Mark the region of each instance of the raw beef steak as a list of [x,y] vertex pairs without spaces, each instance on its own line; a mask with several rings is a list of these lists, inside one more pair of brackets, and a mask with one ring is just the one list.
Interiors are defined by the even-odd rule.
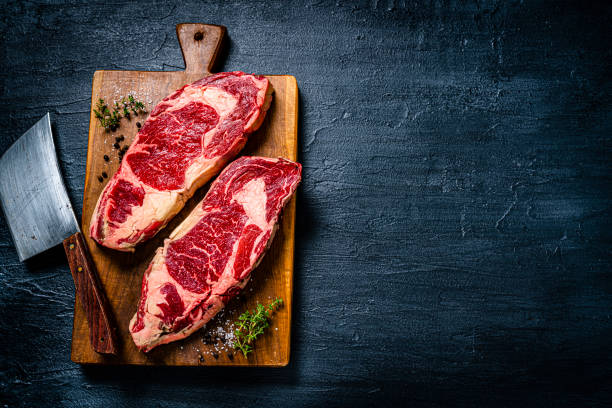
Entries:
[[113,176],[100,196],[93,214],[90,226],[90,236],[101,245],[118,250],[132,251],[135,245],[155,235],[183,207],[184,203],[199,188],[223,168],[244,146],[248,135],[260,126],[271,101],[272,89],[267,78],[236,72],[216,74],[186,85],[161,101],[153,110],[125,155],[118,172]]
[[136,346],[146,352],[159,345],[184,338],[200,328],[217,314],[231,298],[245,286],[253,269],[258,265],[271,241],[275,232],[280,211],[292,195],[301,179],[301,165],[284,159],[274,159],[259,157],[241,157],[229,165],[212,185],[204,199],[176,229],[157,251],[143,278],[141,297],[136,314],[131,320],[129,328]]

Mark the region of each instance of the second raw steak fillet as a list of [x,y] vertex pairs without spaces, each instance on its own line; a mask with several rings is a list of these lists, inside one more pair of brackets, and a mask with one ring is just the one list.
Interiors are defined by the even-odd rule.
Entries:
[[90,236],[100,244],[117,250],[132,251],[135,245],[155,235],[183,207],[184,203],[199,188],[223,168],[244,146],[248,135],[260,126],[271,101],[272,89],[267,79],[261,76],[248,75],[241,72],[230,72],[212,75],[185,86],[164,99],[153,110],[127,152],[118,171],[111,179],[100,196],[93,214],[90,226]]
[[231,298],[245,286],[253,269],[258,265],[273,237],[281,210],[292,195],[301,179],[301,165],[284,159],[273,159],[258,157],[241,157],[229,165],[214,182],[204,199],[172,233],[155,255],[143,278],[141,297],[137,312],[130,322],[129,328],[136,346],[146,352],[157,346],[184,338],[200,328],[217,314]]

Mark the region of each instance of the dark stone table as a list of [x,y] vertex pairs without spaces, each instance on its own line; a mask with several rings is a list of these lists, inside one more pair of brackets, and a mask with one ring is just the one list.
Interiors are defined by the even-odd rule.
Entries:
[[80,367],[69,360],[74,287],[61,249],[25,266],[18,261],[4,218],[0,218],[0,397],[4,406],[131,407],[159,406],[262,407],[311,406],[602,406],[611,401],[612,351],[612,234],[611,11],[610,2],[520,1],[365,1],[254,2],[146,1],[131,3],[96,1],[46,2],[32,1],[3,2],[0,23],[0,153],[49,110],[56,125],[58,153],[72,202],[78,210],[82,204],[92,76],[95,69],[174,70],[184,66],[173,28],[179,22],[205,22],[227,26],[230,39],[221,69],[296,75],[300,89],[299,157],[305,169],[299,194],[291,365],[282,369],[191,369]]

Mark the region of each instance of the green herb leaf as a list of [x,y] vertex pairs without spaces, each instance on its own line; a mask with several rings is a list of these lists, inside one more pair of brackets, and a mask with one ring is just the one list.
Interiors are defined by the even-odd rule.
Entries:
[[282,305],[283,301],[279,297],[266,307],[262,304],[258,304],[253,312],[248,310],[239,316],[238,320],[236,323],[237,328],[234,332],[235,337],[234,348],[242,351],[243,355],[245,356],[254,349],[252,344],[259,335],[263,334],[264,330],[269,327],[269,320],[272,312]]
[[93,111],[95,116],[106,130],[115,130],[119,127],[122,116],[129,120],[132,111],[135,115],[146,112],[144,103],[135,99],[132,95],[128,95],[128,99],[122,97],[121,101],[115,101],[113,105],[113,112],[109,110],[108,106],[102,98],[99,99]]

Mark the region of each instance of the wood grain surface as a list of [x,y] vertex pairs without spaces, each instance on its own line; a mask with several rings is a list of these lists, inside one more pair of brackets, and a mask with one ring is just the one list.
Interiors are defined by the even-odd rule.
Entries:
[[[94,352],[89,343],[85,315],[76,299],[71,357],[74,362],[89,364],[121,364],[195,366],[200,365],[283,366],[289,362],[292,295],[295,207],[295,199],[291,200],[284,211],[279,230],[269,250],[244,291],[227,305],[226,309],[204,328],[184,340],[161,346],[146,354],[137,350],[129,335],[128,324],[135,312],[140,295],[142,276],[153,256],[155,250],[203,197],[208,187],[199,190],[180,213],[153,239],[139,246],[133,254],[122,253],[98,246],[89,237],[89,223],[98,198],[105,185],[120,165],[118,150],[114,145],[118,137],[123,136],[120,146],[131,144],[146,115],[122,120],[119,128],[114,132],[104,130],[94,116],[93,109],[99,98],[112,102],[130,94],[145,102],[148,112],[162,99],[176,89],[209,74],[219,49],[225,28],[199,24],[179,24],[177,31],[186,66],[186,71],[164,72],[120,71],[96,71],[93,78],[92,97],[82,223],[83,231],[118,325],[119,349],[117,356],[103,356]],[[268,76],[275,91],[271,107],[261,128],[250,137],[242,154],[297,159],[297,83],[293,76]],[[270,329],[257,341],[255,350],[247,358],[233,351],[225,334],[232,331],[231,325],[244,310],[254,308],[257,302],[263,303],[280,296],[284,301],[284,307],[275,313]]]
[[91,346],[96,353],[117,354],[116,326],[114,318],[110,312],[110,307],[105,293],[101,285],[96,268],[82,233],[78,232],[63,240],[63,245],[75,285],[75,293],[84,309],[89,329],[89,339]]

